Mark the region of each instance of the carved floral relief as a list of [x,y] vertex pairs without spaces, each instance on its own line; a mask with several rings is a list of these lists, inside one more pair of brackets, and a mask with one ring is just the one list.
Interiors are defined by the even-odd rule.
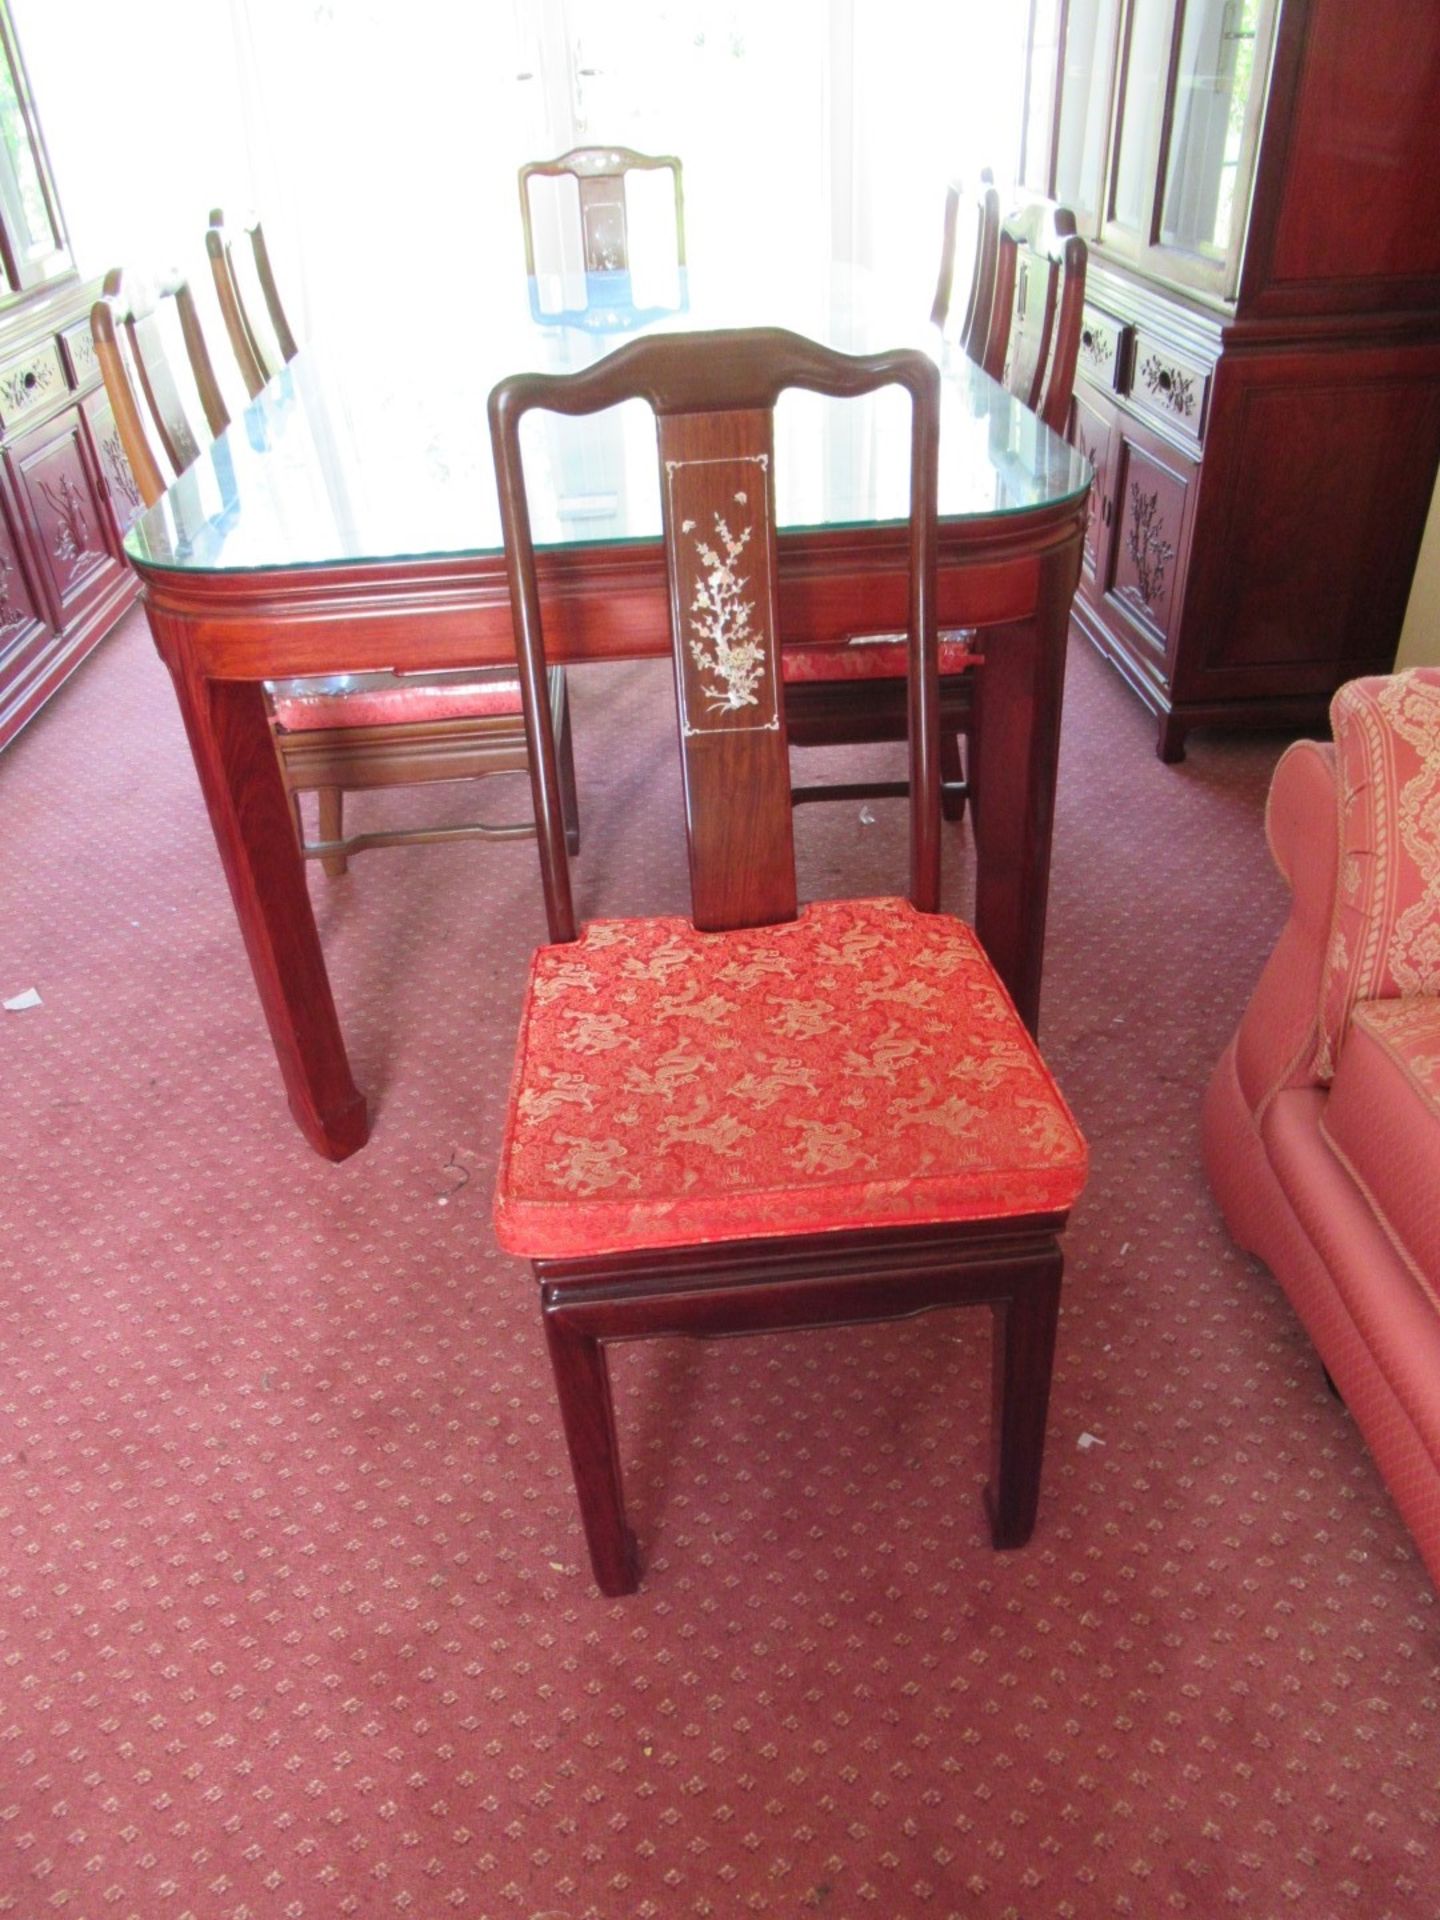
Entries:
[[1197,404],[1195,379],[1189,374],[1151,354],[1140,367],[1140,376],[1147,390],[1180,418],[1188,418],[1195,412]]
[[1166,570],[1175,553],[1174,547],[1164,536],[1164,521],[1158,510],[1158,493],[1145,493],[1137,482],[1132,482],[1130,492],[1131,511],[1127,533],[1127,548],[1135,570],[1136,589],[1146,608],[1150,609],[1166,592]]

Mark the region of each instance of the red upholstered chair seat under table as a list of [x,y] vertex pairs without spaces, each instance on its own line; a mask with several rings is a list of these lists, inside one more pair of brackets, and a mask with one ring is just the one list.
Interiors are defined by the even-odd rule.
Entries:
[[945,916],[920,913],[901,899],[811,903],[794,922],[718,933],[698,933],[687,919],[592,922],[577,942],[545,947],[535,956],[526,999],[496,1201],[496,1230],[505,1248],[539,1259],[942,1221],[994,1220],[1068,1210],[1084,1184],[1087,1149],[1045,1065],[969,927]]

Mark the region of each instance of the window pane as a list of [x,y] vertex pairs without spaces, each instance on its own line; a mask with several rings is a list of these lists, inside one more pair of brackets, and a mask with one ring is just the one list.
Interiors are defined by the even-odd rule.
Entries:
[[1036,0],[1031,30],[1029,63],[1026,81],[1025,121],[1021,170],[1022,183],[1036,192],[1048,195],[1050,175],[1050,140],[1058,55],[1059,19],[1059,0]]

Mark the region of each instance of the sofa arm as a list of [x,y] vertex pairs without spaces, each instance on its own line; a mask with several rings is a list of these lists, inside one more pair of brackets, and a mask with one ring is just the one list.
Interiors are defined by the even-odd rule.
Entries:
[[1236,1039],[1236,1070],[1246,1107],[1255,1116],[1282,1087],[1312,1084],[1322,977],[1331,928],[1337,879],[1338,827],[1335,748],[1331,744],[1300,740],[1284,753],[1273,776],[1266,811],[1266,836],[1276,865],[1291,889],[1290,915],[1243,1017]]

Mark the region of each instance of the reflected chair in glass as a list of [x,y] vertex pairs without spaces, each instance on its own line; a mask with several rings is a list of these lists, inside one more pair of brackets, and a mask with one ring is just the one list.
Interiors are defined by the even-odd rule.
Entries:
[[930,316],[932,324],[944,332],[948,325],[953,296],[954,273],[964,214],[973,216],[975,227],[974,253],[970,271],[965,313],[956,337],[964,352],[979,365],[984,362],[992,311],[1000,222],[1000,201],[990,168],[982,169],[977,186],[970,188],[958,181],[951,183],[946,192],[943,223],[941,263]]
[[[1086,250],[1069,209],[1038,201],[1009,216],[998,228],[989,321],[981,331],[967,318],[966,335],[983,344],[980,363],[1059,435],[1067,432],[1083,320]],[[863,635],[841,646],[790,647],[786,660],[786,711],[792,744],[803,747],[869,743],[904,738],[907,725],[903,654],[898,635]],[[961,819],[967,798],[976,799],[962,743],[973,727],[973,673],[984,666],[974,634],[958,631],[941,635],[942,806],[947,819]],[[796,786],[795,802],[902,795],[903,781]]]
[[527,163],[518,172],[531,316],[541,324],[574,326],[593,331],[622,331],[686,308],[688,303],[681,162],[673,156],[648,156],[620,146],[587,146],[550,160]]
[[[494,1210],[501,1246],[532,1260],[587,1545],[601,1591],[626,1594],[639,1583],[636,1545],[626,1520],[606,1349],[613,1342],[660,1335],[729,1335],[889,1321],[944,1306],[987,1305],[993,1310],[991,1537],[997,1548],[1024,1545],[1036,1516],[1062,1263],[1058,1235],[1085,1179],[1086,1145],[973,931],[941,912],[935,621],[939,372],[927,354],[909,349],[854,359],[779,329],[642,337],[575,375],[518,375],[497,385],[489,403],[521,681],[536,748],[531,767],[551,944],[537,952],[526,991]],[[533,411],[587,416],[637,398],[656,413],[692,915],[577,924],[563,839],[558,763],[544,697],[546,649],[519,436]],[[796,386],[845,401],[891,385],[908,393],[911,411],[908,642],[911,797],[909,898],[798,902],[777,627],[773,412],[779,394]]]
[[[534,822],[401,827],[345,834],[343,793],[525,772],[528,760],[518,683],[512,669],[412,674],[370,672],[266,683],[272,730],[303,857],[319,859],[331,877],[345,873],[349,855],[374,847],[476,838],[505,839],[534,835]],[[212,437],[230,424],[189,286],[177,273],[150,284],[132,282],[117,269],[108,274],[92,314],[92,332],[110,404],[141,502],[148,508],[200,457],[200,443],[188,417],[176,368],[189,377]],[[565,678],[559,669],[550,676],[549,693],[560,751],[566,830],[572,852],[578,848],[578,815]],[[318,838],[308,839],[299,795],[317,794]],[[185,352],[172,360],[164,338],[177,325]]]
[[[227,228],[222,209],[216,208],[210,213],[205,242],[218,301],[233,354],[250,397],[255,398],[269,379],[297,355],[298,348],[281,300],[261,222],[253,214],[241,223],[239,235]],[[267,326],[258,323],[258,311],[263,305]]]

